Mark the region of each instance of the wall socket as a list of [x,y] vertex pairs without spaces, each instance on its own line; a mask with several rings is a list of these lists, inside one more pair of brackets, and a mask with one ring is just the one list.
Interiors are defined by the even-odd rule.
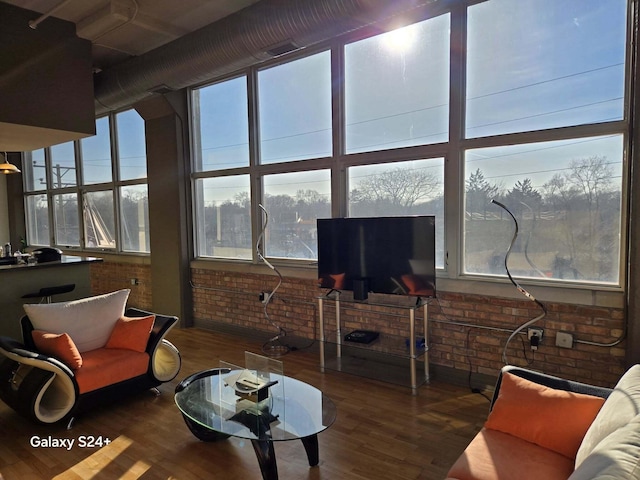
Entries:
[[573,348],[573,336],[571,333],[565,332],[557,332],[556,337],[556,346],[564,348]]
[[544,330],[542,328],[536,327],[529,327],[527,331],[527,336],[529,340],[531,340],[533,336],[538,337],[538,341],[541,341],[543,337]]

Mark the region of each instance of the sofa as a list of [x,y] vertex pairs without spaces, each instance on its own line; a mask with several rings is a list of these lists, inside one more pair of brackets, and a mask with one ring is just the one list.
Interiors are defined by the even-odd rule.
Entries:
[[70,428],[76,416],[97,406],[116,401],[137,392],[152,389],[159,395],[158,386],[175,378],[181,367],[181,358],[177,348],[164,338],[177,321],[177,317],[156,314],[135,308],[125,309],[130,290],[124,290],[68,302],[24,305],[26,315],[21,320],[22,342],[12,338],[0,337],[0,399],[20,414],[36,423],[45,424],[67,421]]
[[448,472],[447,478],[451,480],[541,479],[550,480],[640,479],[640,365],[633,365],[620,379],[613,389],[604,388],[572,381],[514,366],[506,366],[500,372],[487,421]]

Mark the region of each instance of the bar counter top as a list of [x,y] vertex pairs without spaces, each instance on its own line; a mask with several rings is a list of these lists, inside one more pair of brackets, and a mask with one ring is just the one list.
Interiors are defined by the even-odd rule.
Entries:
[[68,265],[75,265],[79,264],[104,261],[102,258],[86,256],[62,255],[61,260],[50,262],[44,262],[32,264],[14,264],[4,265],[0,264],[0,272],[15,271],[23,269],[38,269],[50,267],[58,267]]

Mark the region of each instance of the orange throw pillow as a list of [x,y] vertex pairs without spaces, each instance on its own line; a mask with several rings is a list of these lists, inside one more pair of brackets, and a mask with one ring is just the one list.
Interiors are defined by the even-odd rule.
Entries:
[[561,454],[575,460],[577,451],[586,432],[604,403],[604,399],[599,397],[550,388],[530,381],[506,372],[502,378],[498,397],[484,427],[507,433]]
[[61,333],[59,334],[46,332],[41,330],[32,330],[32,337],[37,348],[40,352],[53,357],[59,360],[73,370],[79,369],[82,365],[82,358],[75,344],[71,338],[67,333]]
[[151,315],[144,317],[121,317],[116,323],[111,334],[109,339],[104,348],[125,349],[136,351],[141,353],[146,351],[146,348],[155,319],[155,315]]

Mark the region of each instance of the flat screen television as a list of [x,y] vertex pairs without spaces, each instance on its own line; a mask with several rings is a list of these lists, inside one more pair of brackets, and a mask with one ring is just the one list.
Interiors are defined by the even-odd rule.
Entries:
[[429,297],[435,296],[436,286],[435,245],[435,216],[400,216],[396,217],[345,218],[317,219],[318,260],[319,287],[343,291],[354,291],[354,298],[362,300],[366,298],[368,292]]

